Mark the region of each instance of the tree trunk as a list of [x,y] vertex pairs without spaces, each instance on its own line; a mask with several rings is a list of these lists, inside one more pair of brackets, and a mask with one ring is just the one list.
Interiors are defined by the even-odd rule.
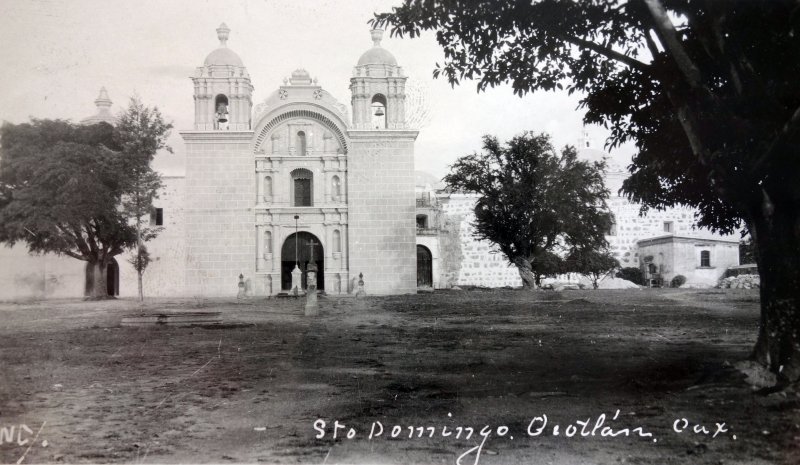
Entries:
[[757,259],[760,278],[761,315],[757,342],[753,350],[752,358],[766,366],[777,376],[779,386],[800,380],[800,290],[800,216],[800,212],[790,199],[783,196],[773,202],[765,193],[764,200],[758,213],[754,215],[750,227],[754,242],[758,248]]
[[528,290],[532,290],[537,288],[537,281],[536,277],[533,272],[529,261],[523,257],[515,257],[513,262],[518,269],[523,285],[523,289]]
[[107,284],[107,265],[101,260],[99,261],[91,261],[87,263],[86,281],[86,298],[92,300],[106,299],[109,298]]
[[141,217],[137,217],[136,228],[137,226],[137,247],[136,252],[137,256],[137,265],[136,267],[137,275],[138,293],[140,302],[144,301],[143,300],[143,286],[142,277],[144,270],[142,266],[142,257],[141,253],[142,249],[141,228]]
[[138,290],[139,300],[143,302],[143,273],[142,269],[137,271],[138,285]]

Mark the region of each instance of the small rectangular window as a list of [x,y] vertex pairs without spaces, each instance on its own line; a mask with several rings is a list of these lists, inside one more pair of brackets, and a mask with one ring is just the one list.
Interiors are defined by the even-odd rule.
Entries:
[[673,222],[669,221],[663,223],[664,232],[673,232]]
[[710,267],[710,252],[706,250],[702,250],[700,256],[700,266],[703,267]]
[[163,224],[163,208],[155,208],[151,214],[151,224],[153,224],[157,226],[162,226]]

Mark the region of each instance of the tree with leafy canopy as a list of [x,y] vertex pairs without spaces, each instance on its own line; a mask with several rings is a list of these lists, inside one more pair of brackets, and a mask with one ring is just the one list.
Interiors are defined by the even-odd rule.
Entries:
[[800,86],[796,85],[800,69],[800,6],[795,0],[749,1],[680,0],[567,0],[509,1],[407,0],[391,12],[377,15],[372,24],[393,26],[392,35],[418,36],[423,30],[433,30],[446,58],[433,72],[444,76],[454,85],[465,79],[477,79],[479,91],[508,81],[516,94],[565,88],[580,95],[586,123],[599,123],[610,129],[609,147],[633,140],[638,149],[622,191],[631,199],[641,203],[644,209],[686,204],[697,209],[697,224],[725,233],[734,232],[743,222],[757,246],[757,262],[761,279],[761,311],[758,338],[751,356],[777,374],[779,388],[800,380],[800,231]]
[[158,109],[145,106],[138,97],[133,97],[124,113],[119,116],[116,128],[116,135],[122,150],[125,155],[124,160],[131,165],[126,170],[129,174],[127,188],[122,197],[122,209],[125,215],[134,222],[137,235],[137,245],[129,261],[137,272],[137,284],[139,300],[143,300],[143,275],[151,260],[144,243],[154,238],[162,228],[145,223],[144,219],[149,216],[153,208],[153,201],[157,196],[162,184],[160,175],[151,168],[150,164],[158,151],[164,149],[172,153],[171,149],[166,143],[172,125],[164,121]]
[[591,281],[594,289],[598,289],[600,279],[609,274],[620,267],[619,262],[607,248],[594,248],[589,250],[573,249],[564,260],[566,272],[575,272],[585,276]]
[[451,167],[450,173],[443,178],[446,185],[454,191],[475,193],[479,195],[474,209],[476,238],[493,242],[510,262],[517,267],[525,289],[533,289],[539,286],[541,277],[560,273],[561,261],[559,253],[572,249],[588,249],[606,246],[605,233],[612,221],[605,202],[609,194],[603,182],[603,162],[589,162],[578,159],[574,147],[565,147],[558,156],[548,135],[525,132],[502,145],[493,136],[483,136],[483,153],[475,153],[459,158]]
[[756,257],[756,252],[755,245],[751,237],[747,237],[740,240],[739,247],[739,261],[740,265],[748,264],[752,264],[757,262]]
[[[34,119],[28,123],[16,124],[4,123],[0,130],[2,144],[0,162],[0,241],[10,246],[18,242],[27,243],[30,253],[52,253],[69,256],[86,262],[86,297],[98,299],[107,298],[107,267],[114,257],[135,246],[142,235],[138,234],[134,214],[124,203],[137,189],[137,172],[149,176],[149,159],[145,157],[135,158],[133,147],[152,147],[160,145],[144,139],[164,137],[169,125],[149,125],[153,132],[125,132],[106,123],[82,126],[59,120]],[[160,120],[160,114],[155,110],[149,115]]]

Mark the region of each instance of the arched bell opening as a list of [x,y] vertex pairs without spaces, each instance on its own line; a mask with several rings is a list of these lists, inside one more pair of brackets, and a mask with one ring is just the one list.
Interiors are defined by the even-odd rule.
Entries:
[[215,128],[218,130],[229,130],[229,101],[226,95],[222,94],[218,94],[215,98],[214,109],[214,116]]
[[376,129],[383,129],[387,128],[387,99],[381,94],[375,94],[371,100],[372,122],[372,127]]

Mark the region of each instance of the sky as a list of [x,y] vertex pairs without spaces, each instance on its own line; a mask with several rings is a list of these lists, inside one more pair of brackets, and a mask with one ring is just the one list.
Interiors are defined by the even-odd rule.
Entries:
[[[183,174],[184,150],[178,130],[192,128],[194,115],[193,88],[190,77],[210,52],[219,46],[215,29],[224,21],[231,30],[228,47],[240,55],[254,84],[253,106],[265,100],[296,68],[305,68],[333,97],[350,106],[349,80],[359,56],[372,46],[367,22],[375,12],[389,11],[399,0],[106,0],[0,0],[0,84],[0,120],[18,124],[32,117],[79,120],[95,113],[94,101],[103,85],[114,103],[113,112],[122,111],[131,95],[138,94],[145,104],[158,107],[175,128],[169,141],[175,154],[159,154],[154,166],[165,174]],[[457,158],[481,149],[481,136],[491,133],[503,141],[526,130],[550,133],[556,146],[576,145],[581,134],[583,112],[577,109],[578,97],[564,92],[542,92],[518,98],[507,85],[477,93],[475,82],[465,82],[453,89],[444,79],[432,79],[434,64],[444,59],[432,33],[413,39],[384,36],[383,47],[392,52],[414,86],[423,90],[429,114],[415,144],[415,168],[442,177]],[[594,146],[603,146],[607,132],[598,127],[587,127]],[[618,160],[628,160],[635,149],[627,145],[611,153]]]

